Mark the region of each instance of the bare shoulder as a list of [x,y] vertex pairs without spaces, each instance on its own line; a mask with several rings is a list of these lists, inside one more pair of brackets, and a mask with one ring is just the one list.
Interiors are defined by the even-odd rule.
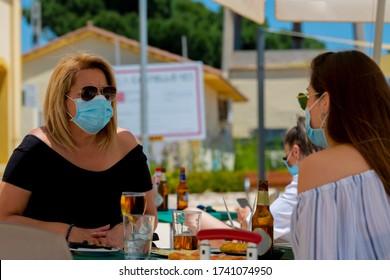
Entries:
[[127,130],[122,128],[118,128],[117,131],[117,142],[120,149],[126,152],[128,152],[135,148],[138,144],[138,141],[135,137],[131,132]]
[[339,180],[343,178],[369,170],[370,167],[362,156],[355,148],[350,145],[338,145],[338,146],[317,152],[304,159],[299,165],[299,173],[298,192],[301,192]]
[[47,132],[45,127],[39,127],[34,129],[29,132],[30,135],[33,135],[37,137],[50,146],[51,146]]
[[326,149],[310,155],[302,160],[299,164],[298,183],[298,192],[302,192],[312,188],[318,185],[319,176],[321,177],[323,173],[324,163],[324,159],[328,157]]

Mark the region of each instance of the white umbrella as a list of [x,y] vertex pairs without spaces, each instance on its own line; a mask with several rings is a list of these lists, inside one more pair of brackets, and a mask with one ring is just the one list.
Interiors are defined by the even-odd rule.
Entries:
[[275,15],[278,20],[293,22],[355,22],[353,23],[362,22],[375,22],[375,33],[373,59],[379,64],[381,53],[383,26],[384,22],[390,22],[390,5],[385,6],[387,0],[301,0],[275,0]]

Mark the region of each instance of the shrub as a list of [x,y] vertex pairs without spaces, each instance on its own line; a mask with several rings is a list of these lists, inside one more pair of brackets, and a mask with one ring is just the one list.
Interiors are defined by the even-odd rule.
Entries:
[[[244,190],[244,184],[245,172],[239,171],[216,171],[214,172],[194,172],[187,175],[187,184],[189,188],[189,193],[201,193],[205,191],[210,190],[216,192],[238,192]],[[178,172],[173,172],[175,173],[167,174],[167,179],[170,190],[171,193],[175,193],[179,180],[179,176]]]

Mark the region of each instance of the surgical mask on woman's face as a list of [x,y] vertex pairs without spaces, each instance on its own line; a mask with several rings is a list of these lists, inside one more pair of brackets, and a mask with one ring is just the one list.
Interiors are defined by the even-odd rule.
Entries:
[[288,164],[288,160],[289,160],[292,154],[293,150],[292,148],[287,158],[282,160],[284,161],[283,162],[291,175],[293,176],[297,175],[299,171],[298,162],[298,160],[295,165],[291,166]]
[[317,103],[322,97],[323,95],[319,98],[318,98],[310,108],[306,108],[305,113],[305,125],[308,138],[310,139],[312,143],[318,146],[323,148],[327,148],[329,146],[328,145],[325,134],[325,130],[322,128],[326,120],[327,116],[326,114],[325,118],[322,121],[320,128],[318,129],[311,128],[310,123],[311,118],[310,113],[310,111]]
[[71,97],[67,96],[70,99],[75,102],[76,108],[76,115],[73,117],[67,112],[72,118],[71,120],[83,130],[89,134],[93,135],[97,133],[107,125],[113,115],[113,109],[110,101],[106,100],[106,98],[101,95],[96,95],[93,99],[89,101],[85,101],[80,98],[76,99],[72,99]]

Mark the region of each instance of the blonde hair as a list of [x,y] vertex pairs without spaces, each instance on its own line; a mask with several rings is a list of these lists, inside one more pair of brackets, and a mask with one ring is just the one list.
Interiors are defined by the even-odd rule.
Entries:
[[[113,70],[109,63],[102,57],[86,53],[78,53],[80,54],[71,55],[61,59],[55,68],[49,81],[46,93],[44,105],[44,119],[47,130],[52,140],[69,150],[73,150],[77,149],[75,142],[69,129],[69,116],[67,115],[65,102],[67,94],[74,83],[77,74],[80,70],[89,69],[98,69],[103,72],[107,80],[108,85],[116,86],[116,82]],[[97,134],[97,142],[100,149],[105,149],[113,143],[117,128],[117,123],[116,100],[112,101],[114,113],[108,124]]]

